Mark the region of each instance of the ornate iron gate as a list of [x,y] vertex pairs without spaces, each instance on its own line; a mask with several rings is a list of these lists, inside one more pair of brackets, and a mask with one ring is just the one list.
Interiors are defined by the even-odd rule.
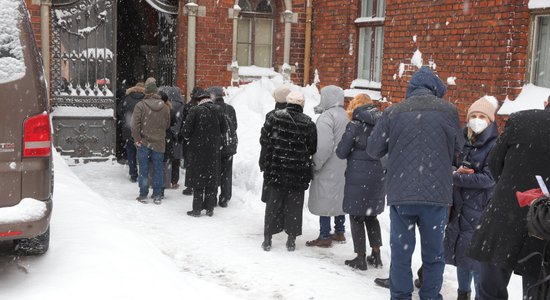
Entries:
[[55,146],[63,154],[81,157],[108,156],[113,154],[115,127],[114,109],[115,111],[116,70],[116,0],[70,0],[62,3],[54,1],[52,8],[52,77],[51,84],[53,111],[53,124],[55,132]]
[[157,79],[160,85],[172,86],[175,85],[176,77],[176,39],[177,15],[159,12],[158,31],[159,32],[158,39],[158,62]]

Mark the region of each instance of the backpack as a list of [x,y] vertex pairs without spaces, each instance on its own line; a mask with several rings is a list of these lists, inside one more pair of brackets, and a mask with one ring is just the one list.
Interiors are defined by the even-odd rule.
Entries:
[[222,121],[222,146],[221,153],[222,157],[232,156],[236,154],[237,150],[238,139],[236,131],[235,126],[227,113],[227,106],[225,106],[224,111],[220,112],[222,113],[221,123]]

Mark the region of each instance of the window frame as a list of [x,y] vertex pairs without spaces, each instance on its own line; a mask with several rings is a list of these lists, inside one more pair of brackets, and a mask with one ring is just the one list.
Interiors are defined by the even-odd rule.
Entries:
[[[530,29],[529,37],[528,58],[529,58],[527,67],[526,82],[530,83],[535,85],[535,68],[536,70],[535,61],[535,52],[538,46],[538,36],[539,30],[538,25],[538,21],[540,17],[550,17],[550,8],[544,8],[542,9],[538,9],[533,12],[531,10]],[[544,87],[549,89],[550,87]]]
[[[246,11],[244,10],[240,11],[239,16],[240,20],[245,18],[250,20],[250,29],[249,33],[250,37],[248,45],[249,45],[249,64],[246,66],[257,66],[254,59],[255,55],[255,45],[256,19],[266,19],[271,20],[271,35],[270,52],[269,66],[272,68],[275,54],[275,24],[276,26],[275,17],[276,9],[272,1],[270,4],[272,12],[271,13],[251,11]],[[263,0],[243,0],[248,2],[252,10]],[[237,38],[237,47],[245,43],[239,43]]]
[[[383,65],[384,34],[385,28],[384,29],[385,17],[385,10],[387,2],[386,0],[363,0],[359,2],[359,6],[358,17],[355,21],[356,28],[357,48],[356,66],[357,70],[356,75],[356,79],[367,80],[381,84],[382,78],[382,66],[380,69],[380,81],[375,81],[371,79],[374,77],[376,46],[377,37],[376,32],[378,28],[382,28],[382,47],[381,64]],[[365,58],[363,46],[364,38],[362,39],[361,31],[370,27],[373,33],[371,36],[370,43],[371,51],[369,60],[371,61],[368,79],[363,75],[362,65],[364,64]],[[363,5],[369,1],[372,1],[372,16],[364,16],[363,13],[365,10]],[[379,3],[383,1],[383,7],[384,11],[380,13],[379,10]],[[372,86],[369,89],[381,90],[378,86]]]

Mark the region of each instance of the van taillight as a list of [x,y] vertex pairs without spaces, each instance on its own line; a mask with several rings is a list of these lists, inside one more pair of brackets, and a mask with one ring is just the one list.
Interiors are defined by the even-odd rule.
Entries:
[[23,153],[23,157],[42,157],[49,156],[51,152],[51,138],[50,123],[48,114],[45,112],[40,114],[29,117],[24,122]]

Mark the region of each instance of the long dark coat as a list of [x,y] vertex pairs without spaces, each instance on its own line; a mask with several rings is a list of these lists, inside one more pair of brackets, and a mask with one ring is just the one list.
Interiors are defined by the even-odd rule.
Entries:
[[219,110],[218,106],[210,101],[191,107],[182,130],[183,137],[188,141],[187,146],[187,158],[189,161],[185,176],[185,186],[193,188],[210,187],[216,187],[220,185],[220,157],[221,135],[222,129],[219,120]]
[[343,206],[343,211],[351,215],[358,216],[371,216],[381,214],[384,210],[385,187],[384,178],[384,170],[379,159],[373,158],[367,154],[366,150],[368,137],[377,121],[381,116],[381,112],[372,105],[365,105],[354,109],[352,121],[348,124],[340,142],[337,147],[336,152],[337,156],[341,159],[347,159],[347,166],[345,174],[345,184]]
[[456,172],[453,175],[453,205],[451,211],[449,224],[447,226],[444,240],[446,263],[474,271],[480,271],[478,262],[470,258],[465,255],[473,233],[479,223],[483,210],[487,205],[494,191],[495,182],[489,169],[488,160],[489,153],[493,149],[498,135],[498,131],[496,123],[491,123],[472,143],[467,139],[468,129],[464,128],[464,136],[466,143],[463,148],[456,166],[461,166],[463,161],[467,161],[471,163],[475,172],[474,174],[463,174]]
[[224,102],[223,97],[218,97],[214,102],[220,106],[221,113],[224,117],[223,121],[227,121],[226,127],[226,131],[222,133],[223,135],[222,139],[222,143],[226,142],[222,147],[221,153],[222,157],[227,157],[235,155],[237,151],[238,140],[237,135],[237,129],[238,125],[237,120],[235,109],[230,105]]
[[474,233],[470,246],[468,255],[480,261],[487,262],[503,267],[515,269],[517,273],[537,278],[540,267],[540,259],[536,256],[522,265],[517,262],[532,252],[543,250],[544,242],[528,236],[526,224],[527,207],[520,208],[515,195],[516,191],[523,191],[539,187],[534,175],[541,175],[546,183],[550,186],[550,143],[548,139],[550,135],[550,111],[546,110],[531,110],[519,112],[511,115],[501,136],[498,140],[489,158],[489,167],[497,182],[494,195],[482,215],[479,227]]
[[183,140],[180,136],[180,132],[183,125],[184,119],[184,105],[180,90],[176,87],[164,87],[160,89],[165,92],[172,101],[171,120],[172,120],[170,128],[168,130],[170,131],[171,145],[170,157],[173,159],[183,159]]

